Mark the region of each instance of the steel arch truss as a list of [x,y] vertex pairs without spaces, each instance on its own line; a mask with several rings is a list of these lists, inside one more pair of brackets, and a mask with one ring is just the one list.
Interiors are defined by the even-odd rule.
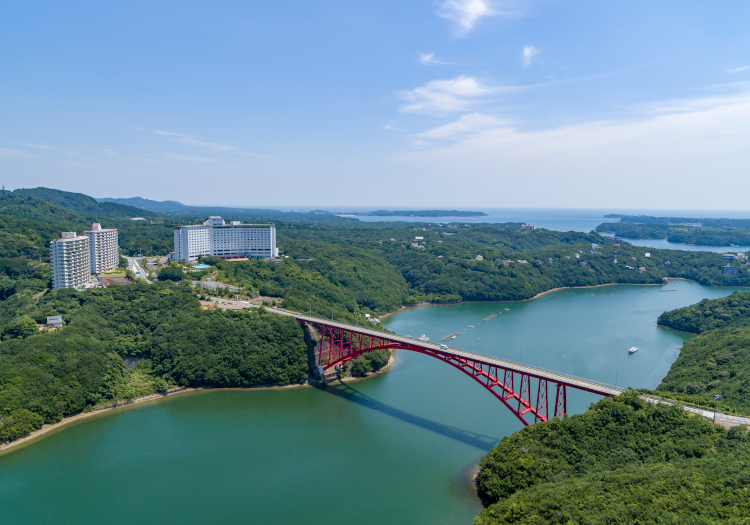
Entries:
[[[316,351],[316,364],[324,370],[344,363],[367,352],[382,349],[399,349],[417,352],[433,357],[448,364],[470,376],[488,390],[510,410],[525,425],[562,416],[567,413],[567,387],[578,388],[574,385],[570,385],[527,372],[504,367],[473,358],[457,355],[448,351],[415,345],[389,339],[385,333],[380,337],[319,323],[315,323],[321,330],[322,337]],[[554,404],[550,415],[549,394],[552,389],[555,394]]]

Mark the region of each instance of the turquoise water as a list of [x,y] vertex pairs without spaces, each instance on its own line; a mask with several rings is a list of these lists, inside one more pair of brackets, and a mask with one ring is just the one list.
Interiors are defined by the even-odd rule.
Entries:
[[[402,351],[389,371],[377,377],[327,389],[225,390],[183,395],[122,410],[66,428],[35,443],[0,456],[0,522],[4,524],[29,523],[327,523],[337,520],[366,524],[467,524],[482,509],[469,484],[471,466],[500,439],[521,428],[521,423],[481,386],[455,369],[426,356]],[[385,320],[386,327],[401,334],[439,339],[447,333],[462,332],[451,344],[459,347],[521,361],[623,386],[654,387],[667,372],[687,335],[654,325],[662,311],[731,293],[734,289],[708,288],[682,281],[665,286],[616,286],[561,291],[524,303],[476,303],[407,309]],[[569,411],[580,411],[597,396],[569,392]],[[481,320],[494,312],[498,317],[485,323]],[[640,348],[633,356],[626,352],[633,345]]]

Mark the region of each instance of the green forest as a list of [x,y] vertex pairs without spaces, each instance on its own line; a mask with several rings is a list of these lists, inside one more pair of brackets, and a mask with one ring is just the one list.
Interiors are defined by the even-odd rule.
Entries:
[[[0,198],[0,442],[16,439],[47,423],[118,400],[127,400],[181,386],[236,387],[297,384],[308,378],[311,342],[299,322],[260,310],[202,310],[192,280],[210,276],[250,293],[280,299],[283,308],[370,326],[363,314],[384,315],[410,303],[526,299],[553,288],[614,283],[658,284],[679,276],[710,286],[750,286],[750,267],[734,260],[738,275],[725,275],[720,268],[728,263],[715,253],[647,249],[611,242],[595,234],[520,229],[519,224],[360,223],[356,220],[277,222],[281,263],[258,260],[232,262],[204,257],[210,270],[184,275],[177,266],[161,271],[164,281],[103,289],[50,291],[49,240],[64,230],[84,230],[93,222],[120,229],[121,247],[126,254],[164,254],[171,250],[173,225],[202,219],[151,215],[149,220],[133,222],[96,203],[83,197],[35,192],[36,196],[10,194]],[[646,407],[632,394],[598,403],[582,415],[533,426],[504,440],[483,461],[478,484],[489,506],[476,523],[678,523],[700,503],[700,523],[729,523],[747,510],[737,500],[744,485],[727,459],[748,457],[746,433],[724,430],[667,406]],[[709,406],[715,392],[723,396],[718,407],[728,412],[748,413],[747,401],[747,293],[663,314],[659,323],[702,334],[687,343],[656,394]],[[373,352],[352,361],[351,374],[360,376],[387,364],[389,353]],[[38,330],[49,315],[63,315],[63,330]],[[693,501],[684,491],[701,485],[701,496]],[[712,504],[723,482],[726,498]]]
[[604,216],[606,218],[618,218],[620,223],[647,224],[651,224],[672,225],[676,226],[683,225],[699,225],[703,227],[720,228],[739,228],[750,229],[750,219],[709,218],[701,217],[661,217],[638,215],[609,214]]
[[[258,310],[224,311],[203,311],[190,287],[158,282],[151,286],[145,284],[80,291],[65,289],[48,293],[35,302],[27,288],[4,300],[0,322],[3,326],[0,347],[0,441],[10,441],[41,426],[112,400],[130,399],[165,390],[169,385],[239,387],[268,384],[283,385],[304,382],[308,371],[308,351],[302,326],[293,319]],[[61,330],[39,332],[36,325],[45,323],[47,315],[62,315],[66,326]],[[126,356],[138,358],[137,368],[126,370],[123,360]],[[10,273],[18,271],[34,271],[10,268]]]
[[750,292],[736,292],[728,297],[710,300],[706,299],[694,305],[665,312],[657,319],[660,325],[701,335],[685,342],[679,356],[657,389],[656,394],[707,407],[714,406],[714,395],[719,395],[718,408],[726,412],[750,415],[750,344]]
[[665,239],[669,242],[694,245],[713,246],[750,245],[750,230],[745,226],[740,227],[708,226],[699,227],[689,226],[682,226],[654,223],[643,224],[627,222],[613,223],[608,222],[597,226],[596,231],[603,233],[610,233],[626,239]]
[[489,507],[474,519],[474,525],[515,524],[718,524],[746,524],[750,514],[750,498],[748,492],[750,461],[750,440],[745,426],[726,430],[701,417],[668,405],[648,405],[633,391],[614,398],[607,398],[593,405],[584,413],[529,426],[502,440],[480,463],[478,482],[481,494]]
[[750,326],[750,292],[736,292],[727,297],[709,300],[705,299],[693,305],[665,312],[658,318],[658,324],[679,330],[698,334],[712,329],[728,327],[741,327]]

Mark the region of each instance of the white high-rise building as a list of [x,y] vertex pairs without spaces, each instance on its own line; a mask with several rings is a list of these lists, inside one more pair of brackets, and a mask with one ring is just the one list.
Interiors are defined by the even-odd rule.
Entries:
[[229,257],[236,256],[256,258],[266,258],[278,256],[278,251],[276,247],[276,232],[274,224],[244,224],[238,221],[227,223],[219,216],[211,216],[200,225],[180,226],[174,228],[175,259],[183,261],[193,261],[199,256],[208,256]]
[[63,232],[61,237],[50,242],[52,274],[52,285],[53,289],[67,288],[84,286],[89,280],[91,275],[90,264],[89,237],[83,235],[78,237],[75,232]]
[[100,223],[93,223],[92,230],[84,231],[84,235],[89,238],[90,264],[90,274],[99,274],[114,270],[118,267],[119,260],[118,229],[102,229]]

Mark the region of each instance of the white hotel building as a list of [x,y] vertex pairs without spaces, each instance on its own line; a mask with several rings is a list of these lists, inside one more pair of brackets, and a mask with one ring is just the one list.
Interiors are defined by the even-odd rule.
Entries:
[[53,289],[80,287],[88,283],[91,275],[90,262],[89,237],[82,235],[77,237],[76,232],[63,232],[59,238],[50,242],[52,274],[52,285]]
[[52,289],[83,287],[89,283],[91,275],[106,272],[117,268],[119,262],[118,229],[102,229],[99,223],[93,223],[92,229],[79,236],[74,232],[62,232],[61,237],[50,242],[50,246],[52,273]]
[[276,246],[276,232],[274,224],[244,224],[238,221],[227,223],[219,216],[211,216],[200,225],[180,226],[174,228],[174,242],[175,248],[174,259],[181,261],[193,261],[199,256],[266,258],[278,256],[278,250]]
[[114,270],[118,267],[119,260],[118,229],[102,229],[100,223],[94,223],[91,230],[83,232],[89,239],[90,263],[90,274],[99,274]]

